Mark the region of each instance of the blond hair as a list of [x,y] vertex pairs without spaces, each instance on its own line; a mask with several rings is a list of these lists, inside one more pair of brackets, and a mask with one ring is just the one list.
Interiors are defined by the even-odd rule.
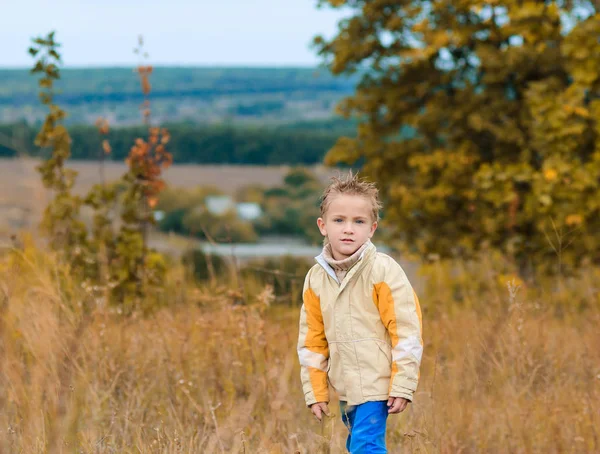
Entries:
[[379,222],[379,210],[383,207],[378,196],[378,190],[375,184],[370,182],[365,181],[358,178],[358,173],[353,174],[351,170],[344,178],[336,177],[332,177],[331,182],[324,191],[321,200],[320,209],[321,217],[324,217],[334,196],[343,194],[350,195],[357,195],[367,198],[371,204],[372,208],[372,215],[373,222]]

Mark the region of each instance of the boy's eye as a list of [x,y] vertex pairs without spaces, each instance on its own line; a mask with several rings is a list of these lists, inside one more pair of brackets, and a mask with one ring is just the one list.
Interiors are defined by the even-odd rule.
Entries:
[[362,224],[364,224],[364,221],[362,220],[357,220],[357,223]]
[[338,223],[336,222],[342,222],[342,220],[338,218],[339,219],[334,219],[334,222]]

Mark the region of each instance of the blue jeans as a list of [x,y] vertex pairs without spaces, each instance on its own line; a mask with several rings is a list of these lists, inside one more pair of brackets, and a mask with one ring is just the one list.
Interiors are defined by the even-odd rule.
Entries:
[[346,449],[352,454],[383,454],[387,453],[386,442],[386,425],[388,414],[387,401],[378,401],[368,402],[355,406],[348,406],[347,403],[342,401],[340,405],[342,420],[348,429],[349,433],[346,444]]

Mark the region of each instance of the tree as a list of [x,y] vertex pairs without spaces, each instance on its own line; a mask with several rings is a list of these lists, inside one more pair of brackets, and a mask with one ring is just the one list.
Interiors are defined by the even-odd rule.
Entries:
[[48,236],[52,248],[70,259],[74,269],[81,271],[88,267],[87,253],[89,247],[86,228],[79,215],[83,200],[71,192],[77,175],[76,171],[66,168],[65,163],[71,155],[71,139],[63,122],[67,113],[55,103],[55,89],[54,84],[60,77],[61,56],[58,52],[60,45],[55,39],[55,33],[51,32],[45,37],[38,37],[32,40],[32,46],[27,50],[33,58],[37,58],[30,72],[35,75],[41,74],[38,83],[40,89],[39,98],[42,104],[48,107],[49,111],[34,142],[37,147],[51,150],[49,158],[40,164],[37,168],[41,175],[44,187],[52,192],[53,198],[45,209],[41,227]]
[[[165,128],[151,127],[149,123],[150,107],[148,96],[150,91],[149,74],[153,71],[151,66],[137,66],[145,99],[141,107],[148,132],[148,140],[137,138],[127,158],[128,170],[121,180],[121,185],[107,185],[104,176],[104,157],[112,151],[108,139],[102,141],[100,165],[101,183],[94,186],[84,198],[71,194],[77,173],[64,166],[71,154],[71,138],[63,123],[67,113],[55,104],[54,82],[60,79],[58,45],[53,32],[44,37],[35,38],[28,54],[37,59],[30,73],[43,75],[38,81],[40,101],[50,109],[34,143],[41,148],[50,150],[49,157],[38,166],[45,187],[52,191],[54,197],[46,207],[42,225],[49,238],[52,249],[61,254],[62,261],[69,263],[70,269],[82,278],[83,285],[94,293],[97,289],[103,291],[106,302],[111,297],[129,312],[134,309],[149,309],[153,306],[147,295],[156,295],[164,282],[167,264],[161,255],[148,247],[147,226],[154,221],[152,210],[165,184],[161,177],[162,171],[172,163],[172,156],[165,148],[170,139],[170,134]],[[113,219],[110,212],[115,204],[119,188],[123,193],[120,209],[121,226],[117,235],[113,231]],[[93,209],[92,235],[88,235],[88,229],[81,217],[80,208],[84,204]],[[96,123],[102,137],[109,133],[108,121],[100,120]]]
[[[359,121],[357,138],[341,138],[325,157],[328,164],[364,160],[363,173],[379,183],[386,208],[386,223],[396,226],[394,238],[401,247],[423,254],[469,257],[488,245],[511,254],[522,265],[531,259],[537,265],[547,264],[556,252],[564,265],[579,266],[585,257],[600,262],[600,184],[600,16],[597,2],[582,1],[450,0],[427,1],[377,0],[320,0],[320,4],[349,10],[351,16],[341,21],[338,34],[329,41],[317,36],[316,47],[334,74],[362,72],[362,78],[354,95],[343,100],[337,109],[347,117],[356,117]],[[408,125],[415,132],[410,137],[399,133]]]

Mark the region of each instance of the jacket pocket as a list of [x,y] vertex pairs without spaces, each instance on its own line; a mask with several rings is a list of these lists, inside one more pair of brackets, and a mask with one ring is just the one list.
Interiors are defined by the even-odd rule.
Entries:
[[390,375],[391,377],[392,358],[391,345],[390,347],[387,343],[381,342],[377,342],[377,345],[380,351],[380,356],[383,355],[380,359],[381,361],[385,360],[387,365],[388,368],[389,366],[390,371]]
[[366,339],[356,344],[362,392],[364,397],[387,394],[388,392],[391,374],[391,368],[392,360],[391,347],[385,342],[375,339]]
[[336,344],[332,342],[329,346],[330,348],[330,355],[327,368],[327,376],[329,383],[334,390],[339,394],[344,394],[343,377],[342,368],[340,355]]

